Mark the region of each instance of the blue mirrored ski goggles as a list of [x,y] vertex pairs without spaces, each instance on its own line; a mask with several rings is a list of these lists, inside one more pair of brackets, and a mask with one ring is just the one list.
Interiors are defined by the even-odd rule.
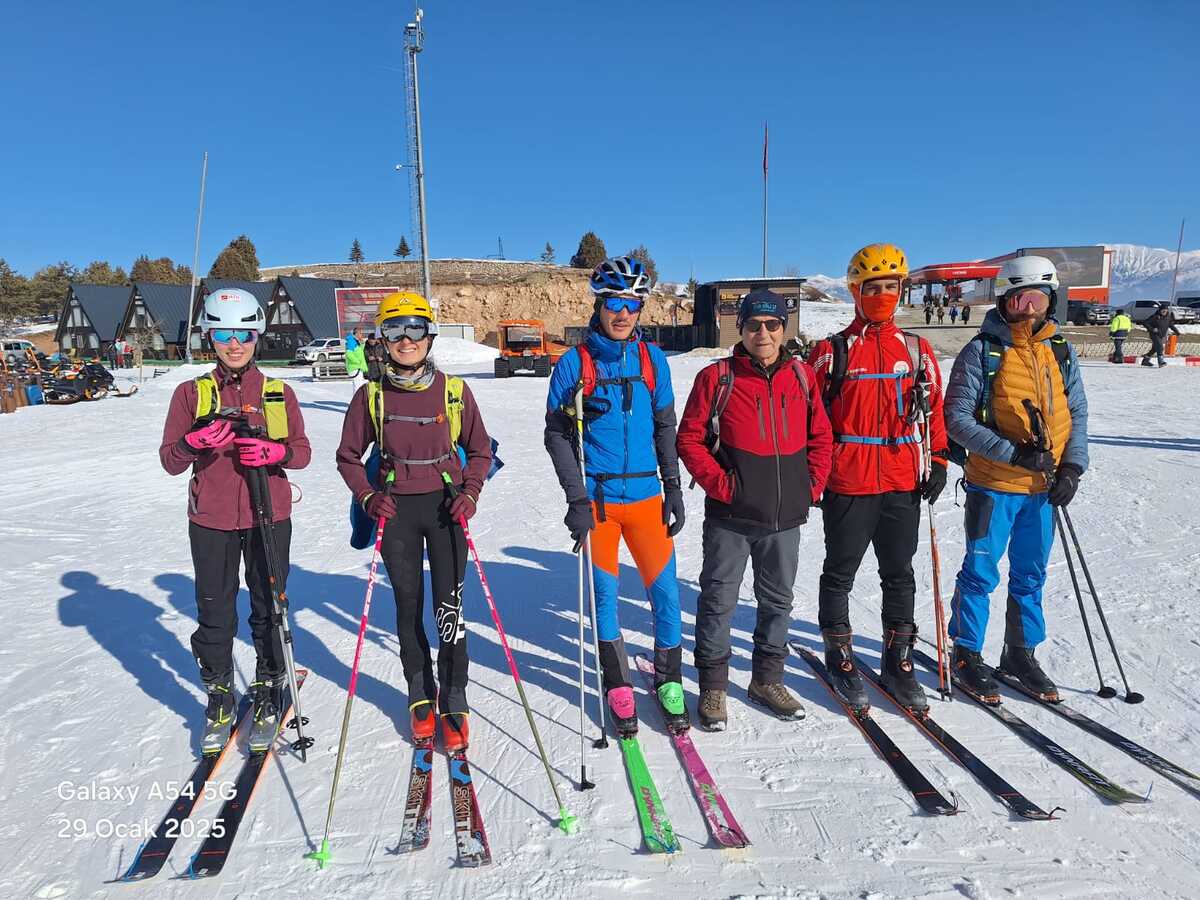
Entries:
[[644,301],[638,297],[616,296],[609,296],[604,299],[603,304],[606,310],[614,313],[618,313],[624,309],[632,313],[636,314],[640,312],[644,305]]
[[221,343],[228,343],[235,338],[242,344],[250,344],[255,342],[258,336],[256,331],[249,329],[215,329],[210,332],[211,340]]

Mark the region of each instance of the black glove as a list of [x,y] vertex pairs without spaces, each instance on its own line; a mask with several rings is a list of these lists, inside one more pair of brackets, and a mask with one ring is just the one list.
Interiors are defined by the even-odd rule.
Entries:
[[595,522],[590,501],[586,499],[570,501],[564,522],[573,540],[577,543],[583,542],[590,531],[595,528]]
[[1048,493],[1048,498],[1051,505],[1058,507],[1065,507],[1071,502],[1077,490],[1082,472],[1077,465],[1070,463],[1062,463],[1058,467],[1053,484]]
[[1048,475],[1053,475],[1055,466],[1053,456],[1050,451],[1040,449],[1028,444],[1022,444],[1017,446],[1010,459],[1010,464]]
[[931,464],[928,476],[921,481],[920,489],[922,498],[931,504],[935,503],[947,484],[947,466],[943,463],[935,462]]
[[662,519],[667,528],[668,537],[674,538],[683,528],[686,518],[680,479],[676,477],[664,479],[664,491]]

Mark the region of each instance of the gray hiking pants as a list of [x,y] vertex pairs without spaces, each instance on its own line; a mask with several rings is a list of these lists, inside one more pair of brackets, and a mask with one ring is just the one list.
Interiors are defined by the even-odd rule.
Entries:
[[706,517],[703,526],[703,561],[700,579],[701,591],[697,607],[694,660],[698,670],[700,690],[727,690],[731,650],[731,626],[747,561],[752,560],[754,577],[753,586],[757,607],[757,621],[753,636],[752,678],[759,683],[777,683],[783,680],[795,580],[798,566],[800,535],[799,527],[778,531],[766,527]]

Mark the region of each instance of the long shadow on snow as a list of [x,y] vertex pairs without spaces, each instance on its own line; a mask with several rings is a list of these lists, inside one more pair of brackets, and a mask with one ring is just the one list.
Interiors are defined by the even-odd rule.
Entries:
[[1093,434],[1088,436],[1088,443],[1112,446],[1142,448],[1158,450],[1200,452],[1200,439],[1176,437],[1164,437],[1160,438],[1141,436],[1137,437],[1123,436],[1097,435]]
[[299,405],[302,409],[312,409],[339,413],[344,415],[349,408],[349,402],[341,401],[323,400],[325,401],[312,401],[300,402]]
[[188,730],[198,732],[203,721],[204,706],[187,686],[187,682],[200,686],[199,672],[191,652],[161,621],[166,609],[135,593],[106,586],[94,573],[83,571],[69,571],[62,575],[61,582],[70,592],[58,600],[58,610],[60,623],[69,627],[82,627],[97,644],[111,654],[134,679],[137,685],[151,699],[179,714]]

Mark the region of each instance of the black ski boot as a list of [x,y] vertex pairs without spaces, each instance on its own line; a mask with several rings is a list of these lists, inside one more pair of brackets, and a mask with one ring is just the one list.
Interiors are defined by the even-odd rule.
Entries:
[[1034,655],[1034,648],[1004,644],[998,671],[1016,678],[1023,686],[1043,700],[1052,703],[1061,702],[1056,686],[1043,672]]
[[208,699],[205,716],[205,727],[202,737],[202,755],[208,756],[220,753],[226,745],[231,735],[235,706],[235,701],[231,684],[227,679],[207,684]]
[[917,631],[915,623],[896,624],[884,633],[884,649],[881,668],[881,681],[900,704],[918,716],[927,713],[929,705],[924,691],[915,676],[911,655],[912,648],[916,641]]
[[869,702],[861,677],[857,671],[851,644],[853,634],[848,626],[835,626],[821,630],[825,646],[825,664],[830,676],[835,694],[848,706],[857,712],[869,710]]
[[264,752],[270,749],[280,729],[280,707],[284,676],[282,675],[257,680],[249,686],[249,691],[253,697],[253,706],[251,716],[251,728],[248,742],[249,750],[253,753]]
[[962,645],[954,644],[951,665],[953,681],[956,686],[988,705],[997,705],[1001,702],[998,687],[980,653],[968,649]]

